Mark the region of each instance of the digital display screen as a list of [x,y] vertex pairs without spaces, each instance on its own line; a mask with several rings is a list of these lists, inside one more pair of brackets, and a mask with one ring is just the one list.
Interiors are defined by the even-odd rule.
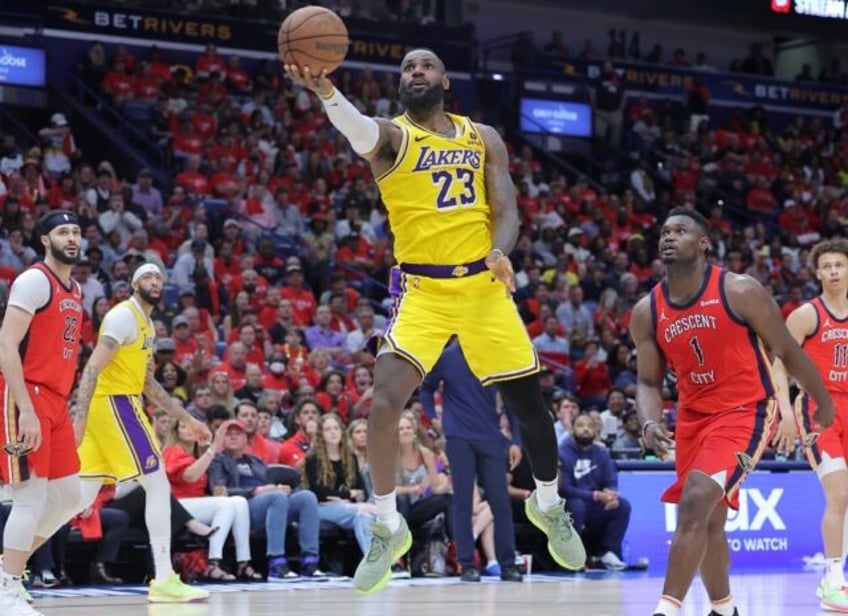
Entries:
[[848,4],[845,0],[770,0],[771,8],[772,12],[790,15],[794,15],[843,20],[848,18],[848,14],[846,11]]
[[41,49],[0,44],[0,85],[15,85],[43,87],[46,82],[45,50]]
[[520,104],[520,128],[522,132],[531,133],[541,133],[545,132],[557,135],[580,137],[592,137],[592,110],[590,104],[576,102],[557,100],[530,98],[522,98]]

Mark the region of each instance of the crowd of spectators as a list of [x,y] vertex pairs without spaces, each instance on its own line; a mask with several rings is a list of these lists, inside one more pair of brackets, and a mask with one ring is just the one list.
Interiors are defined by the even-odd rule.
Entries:
[[[128,278],[138,262],[155,261],[169,273],[166,293],[155,311],[157,380],[215,429],[238,413],[245,451],[267,464],[310,468],[308,452],[332,432],[332,452],[341,451],[335,427],[346,430],[360,470],[368,468],[362,432],[370,404],[373,359],[365,345],[389,317],[385,283],[393,262],[386,213],[367,165],[350,151],[345,139],[328,125],[317,97],[288,83],[270,62],[244,68],[240,57],[219,55],[213,44],[190,65],[171,66],[155,47],[139,58],[125,47],[94,43],[81,62],[81,73],[118,111],[141,105],[150,113],[150,133],[168,153],[170,183],[156,186],[151,169],[130,176],[93,152],[79,150],[67,115],[55,112],[34,143],[20,143],[5,134],[0,155],[0,282],[5,286],[38,256],[34,222],[46,208],[68,208],[79,213],[84,233],[83,258],[73,270],[83,288],[87,321],[84,328],[85,361],[106,309],[129,296]],[[627,330],[631,308],[663,275],[663,264],[655,258],[656,224],[673,204],[697,207],[710,217],[713,262],[756,276],[788,311],[818,292],[806,256],[816,240],[843,233],[848,140],[841,128],[802,118],[775,134],[762,110],[736,112],[726,126],[712,127],[707,118],[693,126],[690,110],[629,96],[624,107],[625,139],[641,153],[642,163],[629,176],[619,171],[600,178],[572,177],[549,165],[529,146],[507,136],[521,219],[521,235],[511,256],[519,279],[515,300],[545,367],[540,381],[559,435],[567,436],[580,409],[592,414],[596,437],[618,457],[643,457],[632,401],[635,391],[635,356]],[[399,110],[395,77],[366,70],[340,73],[336,85],[365,113],[389,118]],[[440,423],[412,399],[399,439],[438,452]],[[409,490],[414,498],[435,497],[434,516],[444,512],[445,486],[430,468],[406,470],[427,476],[428,486]],[[675,378],[670,372],[666,381],[667,423],[674,427]],[[731,225],[727,208],[740,203],[751,224]],[[349,499],[366,502],[368,481],[347,487]],[[167,418],[160,418],[160,434],[168,432]]]

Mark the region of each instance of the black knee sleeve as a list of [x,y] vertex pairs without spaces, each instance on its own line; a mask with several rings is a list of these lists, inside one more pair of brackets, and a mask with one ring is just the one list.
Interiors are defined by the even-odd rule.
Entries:
[[557,446],[552,417],[542,397],[538,374],[498,383],[498,388],[507,406],[517,417],[521,432],[521,441],[532,468],[534,477],[542,481],[553,481],[557,475]]

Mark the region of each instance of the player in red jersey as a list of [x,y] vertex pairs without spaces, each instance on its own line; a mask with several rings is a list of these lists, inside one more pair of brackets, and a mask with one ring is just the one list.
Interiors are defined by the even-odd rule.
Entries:
[[816,276],[822,284],[821,296],[797,308],[788,316],[786,325],[792,335],[814,362],[835,402],[836,414],[834,422],[820,433],[813,427],[815,404],[805,391],[796,398],[794,414],[789,395],[788,377],[780,359],[774,361],[774,373],[778,387],[778,403],[781,415],[781,421],[775,443],[778,449],[791,453],[794,447],[796,434],[800,431],[806,455],[821,481],[826,503],[821,525],[821,529],[828,568],[816,591],[823,609],[848,613],[848,595],[845,591],[843,540],[845,515],[848,510],[848,467],[846,463],[848,448],[848,242],[842,238],[820,242],[811,251],[810,260]]
[[826,426],[833,421],[833,403],[815,367],[786,329],[776,304],[759,283],[747,276],[740,276],[706,264],[706,255],[709,249],[708,222],[701,214],[685,208],[672,209],[661,229],[659,249],[667,271],[665,279],[634,307],[630,330],[637,347],[637,405],[646,445],[664,458],[673,439],[659,423],[662,406],[662,384],[666,363],[677,373],[679,393],[676,440],[677,482],[663,494],[663,501],[679,503],[677,526],[671,545],[663,593],[654,616],[676,616],[698,569],[712,604],[711,616],[733,616],[737,614],[729,589],[729,554],[724,528],[729,507],[738,507],[738,489],[746,474],[753,469],[771,435],[774,413],[774,387],[764,344],[777,356],[819,403],[815,421]]
[[12,485],[13,505],[3,535],[2,581],[0,585],[0,614],[18,616],[39,614],[26,603],[20,592],[24,567],[32,551],[78,512],[80,499],[79,462],[67,402],[73,385],[80,345],[79,335],[83,313],[81,288],[71,277],[72,266],[79,259],[81,236],[77,215],[58,209],[48,213],[40,222],[40,239],[46,253],[44,262],[34,265],[19,275],[12,285],[0,332],[0,388],[2,392],[0,423],[4,451],[0,453],[0,480]]

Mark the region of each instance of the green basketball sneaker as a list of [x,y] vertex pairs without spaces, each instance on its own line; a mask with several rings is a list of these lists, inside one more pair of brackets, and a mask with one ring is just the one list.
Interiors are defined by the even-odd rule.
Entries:
[[376,522],[371,524],[372,536],[372,541],[368,552],[357,567],[354,577],[354,587],[356,592],[362,594],[369,594],[381,590],[392,577],[392,565],[410,549],[412,544],[412,536],[404,518],[400,515],[400,525],[396,532],[392,533],[386,525]]
[[572,570],[579,570],[584,567],[586,560],[586,551],[581,539],[573,526],[570,514],[565,511],[563,501],[558,505],[544,512],[540,508],[537,499],[537,493],[534,489],[531,495],[525,502],[525,512],[529,520],[548,537],[548,551],[552,557],[561,567]]

